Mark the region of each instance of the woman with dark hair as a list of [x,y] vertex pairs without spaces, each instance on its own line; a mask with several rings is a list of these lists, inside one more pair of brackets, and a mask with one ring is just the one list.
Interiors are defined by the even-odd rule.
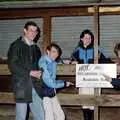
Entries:
[[[93,63],[94,61],[94,36],[92,32],[90,30],[86,29],[81,33],[80,38],[80,40],[77,47],[76,47],[71,56],[72,60],[73,61],[77,61],[79,63],[85,64],[89,63]],[[110,60],[105,54],[102,48],[100,48],[98,49],[99,55],[99,63],[107,63],[111,62]]]
[[[71,56],[72,60],[72,64],[73,63],[85,64],[94,63],[94,47],[93,49],[94,45],[94,36],[92,32],[89,30],[87,29],[83,31],[80,36],[80,40],[77,47],[76,47]],[[93,120],[94,110],[94,106],[83,106],[83,110],[84,120]],[[103,54],[103,52],[101,48],[100,48],[98,49],[99,55],[99,63],[107,63],[111,61]],[[94,94],[94,88],[79,88],[79,93],[82,94],[80,93],[85,94]]]

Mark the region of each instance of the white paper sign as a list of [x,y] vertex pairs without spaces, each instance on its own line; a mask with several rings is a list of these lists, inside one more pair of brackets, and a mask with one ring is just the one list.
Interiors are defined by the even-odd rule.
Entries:
[[110,82],[106,80],[106,77],[116,78],[117,74],[117,68],[116,64],[76,64],[76,87],[87,87],[102,88],[109,88],[113,87],[111,83]]

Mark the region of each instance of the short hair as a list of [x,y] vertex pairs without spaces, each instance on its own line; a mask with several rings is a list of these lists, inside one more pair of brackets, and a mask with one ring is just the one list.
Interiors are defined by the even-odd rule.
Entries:
[[117,56],[118,56],[118,52],[120,49],[120,43],[118,43],[115,45],[114,52],[116,55]]
[[26,22],[26,24],[24,26],[25,29],[28,29],[29,26],[34,26],[38,28],[38,26],[35,22],[31,21],[30,21]]
[[50,51],[53,46],[57,51],[58,53],[58,57],[56,59],[57,62],[60,58],[62,54],[62,51],[59,45],[55,43],[51,43],[51,44],[47,46],[47,50],[49,50]]

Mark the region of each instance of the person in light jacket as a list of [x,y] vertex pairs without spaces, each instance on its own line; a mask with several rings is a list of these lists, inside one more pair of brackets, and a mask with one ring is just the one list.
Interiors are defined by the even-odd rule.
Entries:
[[56,62],[60,57],[62,53],[61,49],[57,44],[53,43],[51,43],[47,48],[46,52],[47,54],[41,57],[39,61],[39,65],[40,69],[43,69],[42,80],[43,78],[43,83],[41,89],[41,97],[43,98],[43,102],[45,114],[45,120],[65,120],[65,116],[63,111],[60,105],[56,95],[56,89],[59,88],[67,87],[73,84],[70,82],[69,82],[62,80],[56,80],[56,63],[58,62]]

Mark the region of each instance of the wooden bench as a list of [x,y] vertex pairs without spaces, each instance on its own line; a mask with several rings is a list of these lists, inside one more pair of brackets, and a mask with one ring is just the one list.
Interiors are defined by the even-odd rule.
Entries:
[[[76,72],[76,68],[75,70],[76,66],[73,64],[59,64],[57,68],[57,75],[64,76],[70,76],[68,75],[72,76],[75,76]],[[0,64],[0,75],[11,75],[10,70],[9,72],[8,65],[6,64]],[[120,73],[120,66],[117,66],[117,72]]]

